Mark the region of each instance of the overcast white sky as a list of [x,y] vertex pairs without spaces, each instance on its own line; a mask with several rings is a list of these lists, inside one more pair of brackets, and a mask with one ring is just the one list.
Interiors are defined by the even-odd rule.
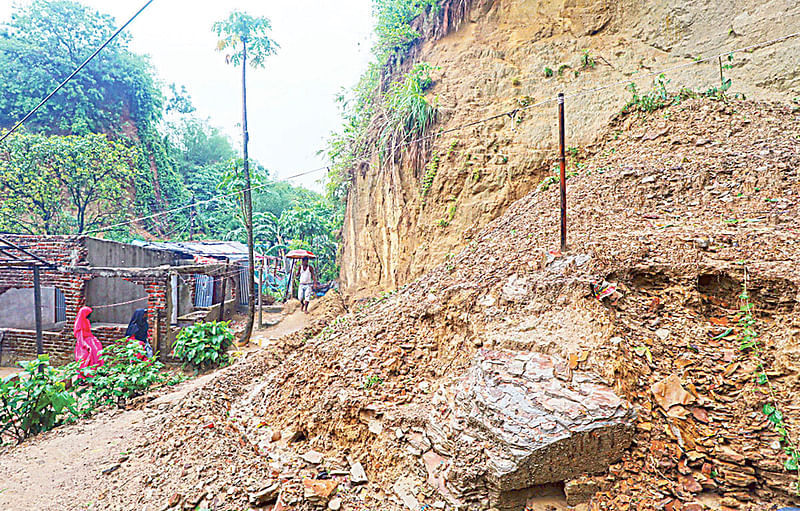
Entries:
[[[211,123],[224,129],[236,143],[240,140],[241,104],[240,71],[224,63],[224,56],[215,51],[216,38],[210,29],[213,23],[226,17],[234,9],[270,18],[273,38],[282,46],[277,55],[269,58],[265,69],[256,70],[248,69],[248,118],[250,134],[250,155],[269,168],[274,177],[282,178],[327,164],[326,158],[315,154],[324,147],[329,133],[338,128],[341,119],[334,98],[341,88],[353,86],[370,59],[371,0],[156,0],[127,29],[133,38],[130,46],[133,51],[149,55],[160,79],[165,83],[185,84],[200,117],[210,117]],[[125,23],[147,0],[79,0],[85,4],[115,17],[118,24]],[[0,21],[9,20],[13,4],[26,4],[27,0],[0,0]],[[317,182],[325,173],[321,172],[306,177],[294,179],[293,183],[321,190]]]

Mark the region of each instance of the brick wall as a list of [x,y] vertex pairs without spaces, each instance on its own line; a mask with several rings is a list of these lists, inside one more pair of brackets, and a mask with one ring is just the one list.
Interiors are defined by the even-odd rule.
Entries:
[[[60,332],[43,332],[43,349],[57,363],[74,360],[74,346],[73,325],[79,309],[85,305],[85,294],[86,284],[94,275],[78,275],[57,270],[41,269],[41,286],[58,288],[64,293],[66,305],[66,320]],[[66,236],[32,236],[4,235],[6,239],[61,267],[86,266],[87,251],[83,238]],[[143,278],[133,277],[124,279],[143,287],[148,295],[147,308],[150,326],[149,337],[154,340],[156,318],[160,318],[161,350],[166,352],[172,347],[165,340],[169,331],[167,308],[168,276],[161,278]],[[0,363],[6,364],[36,357],[35,332],[23,330],[6,329],[0,355]],[[34,286],[32,270],[21,268],[0,268],[0,290],[11,288],[25,288]],[[123,337],[126,325],[97,325],[92,332],[104,346]]]
[[[35,332],[25,330],[5,329],[0,356],[0,364],[9,365],[21,360],[28,360],[36,358]],[[63,336],[61,332],[54,332],[44,331],[43,336],[43,342],[44,352],[51,354],[51,359],[55,364],[66,363],[74,359],[74,343]]]

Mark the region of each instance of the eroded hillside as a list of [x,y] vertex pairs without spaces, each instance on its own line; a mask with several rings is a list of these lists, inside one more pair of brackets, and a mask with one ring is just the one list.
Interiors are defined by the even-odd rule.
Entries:
[[[455,31],[438,40],[426,42],[412,51],[412,60],[437,66],[430,96],[438,98],[440,114],[436,129],[448,130],[480,119],[552,99],[557,92],[573,93],[614,83],[621,84],[567,100],[567,145],[585,154],[633,95],[625,86],[635,82],[640,91],[650,90],[654,72],[794,33],[800,25],[800,8],[795,2],[742,0],[726,2],[700,1],[677,6],[657,1],[590,2],[584,1],[477,0],[467,3],[470,13]],[[376,161],[355,169],[343,232],[342,283],[348,294],[358,297],[396,288],[413,280],[468,244],[478,230],[503,213],[516,200],[529,193],[553,170],[557,143],[556,105],[551,103],[444,135],[436,140],[425,167],[415,169],[408,163],[379,166]],[[800,94],[800,37],[733,54],[733,60],[713,60],[667,72],[668,90],[692,89],[699,92],[720,85],[720,72],[733,82],[729,94],[739,93],[753,99],[788,100]],[[450,10],[439,16],[454,17]]]
[[[103,509],[191,507],[301,509],[498,509],[686,510],[715,509],[763,510],[795,500],[797,474],[774,422],[785,424],[792,439],[797,439],[800,278],[796,268],[800,204],[800,112],[773,102],[691,100],[649,115],[622,117],[600,138],[605,141],[568,182],[570,197],[569,253],[558,254],[558,192],[554,186],[529,193],[476,235],[468,246],[404,288],[332,320],[341,309],[330,298],[323,301],[325,320],[237,363],[185,399],[147,411],[145,422],[131,430],[130,458],[104,478]],[[758,349],[740,349],[754,339],[743,326],[757,334]],[[74,503],[87,500],[81,488],[72,488]],[[740,313],[745,303],[753,304],[750,320]],[[605,294],[592,285],[610,283]]]

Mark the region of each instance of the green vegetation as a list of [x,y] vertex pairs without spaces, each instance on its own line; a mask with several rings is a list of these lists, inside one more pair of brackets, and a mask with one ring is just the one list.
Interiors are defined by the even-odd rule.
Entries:
[[363,386],[363,390],[368,390],[374,387],[378,386],[382,384],[384,380],[378,376],[372,375],[365,379]]
[[547,77],[548,78],[553,76],[554,75],[554,71],[550,68],[551,67],[545,66],[543,71],[546,78]]
[[373,49],[379,66],[395,65],[402,61],[412,46],[420,39],[421,35],[412,25],[416,18],[430,10],[438,11],[438,0],[373,0],[373,11],[376,21],[375,33],[377,40]]
[[[175,170],[156,128],[162,118],[165,100],[147,59],[128,50],[129,37],[123,33],[34,115],[25,126],[29,134],[86,136],[99,133],[131,147],[138,153],[134,162],[135,174],[133,181],[135,213],[145,215],[182,204],[187,197],[184,185]],[[0,102],[0,128],[9,128],[52,90],[85,59],[87,49],[98,47],[117,28],[114,19],[71,0],[34,0],[31,4],[15,6],[10,21],[0,27],[0,81],[4,90]],[[181,220],[185,215],[178,214],[161,217],[145,226],[156,232],[162,232],[165,227]],[[113,215],[101,220],[114,221]],[[114,235],[124,237],[125,230]],[[71,230],[58,232],[76,232],[74,226]]]
[[596,63],[595,59],[589,52],[589,50],[584,50],[581,56],[580,63],[581,61],[581,68],[583,69],[596,68]]
[[712,87],[705,91],[699,92],[683,87],[678,93],[668,92],[667,85],[671,82],[661,73],[654,81],[650,90],[641,94],[634,82],[626,87],[632,94],[631,98],[623,108],[622,113],[639,112],[651,112],[674,105],[679,104],[686,99],[705,98],[721,101],[728,101],[726,91],[730,88],[732,83],[730,79],[724,79],[719,87]]
[[384,99],[382,107],[382,127],[378,135],[378,152],[381,160],[394,159],[395,155],[407,144],[415,138],[426,136],[430,128],[435,121],[438,111],[438,107],[436,99],[429,101],[424,93],[432,84],[431,71],[437,69],[425,63],[418,63],[398,81],[392,83],[384,95]]
[[38,135],[16,132],[0,144],[0,230],[18,232],[55,234],[60,233],[80,234],[99,226],[121,220],[129,209],[125,199],[134,175],[133,163],[135,158],[135,151],[123,142],[110,140],[104,135],[89,134],[81,136]]
[[331,136],[328,142],[327,153],[331,163],[329,175],[328,197],[343,204],[348,192],[354,168],[369,163],[373,156],[379,156],[382,163],[399,159],[404,150],[410,162],[418,169],[428,160],[429,143],[415,140],[427,135],[437,116],[438,109],[435,98],[429,101],[425,93],[432,85],[431,71],[436,69],[425,63],[417,63],[410,71],[399,77],[393,75],[421,37],[415,22],[420,16],[439,13],[438,0],[373,0],[373,10],[376,20],[376,41],[372,49],[375,59],[352,90],[342,92],[338,98],[344,121],[342,128]]
[[64,372],[51,366],[47,355],[40,355],[36,360],[20,363],[24,371],[17,376],[5,378],[0,385],[0,446],[4,438],[11,438],[18,443],[31,436],[48,430],[62,423],[69,414],[77,414],[75,407],[75,397],[65,389]]
[[[103,365],[89,370],[83,369],[84,373],[91,378],[91,384],[84,387],[76,387],[76,391],[81,415],[89,415],[98,407],[108,405],[121,406],[157,386],[164,385],[173,385],[185,380],[181,375],[174,376],[167,372],[165,365],[156,359],[148,359],[143,356],[143,349],[137,340],[122,339],[103,348],[102,353]],[[70,371],[74,369],[74,364],[70,364]]]
[[233,346],[234,336],[229,326],[229,322],[209,322],[205,323],[199,323],[183,328],[178,334],[173,348],[175,356],[187,364],[198,370],[206,369],[228,364],[230,359],[226,351]]
[[[87,49],[99,47],[116,29],[114,19],[73,1],[65,0],[36,0],[16,6],[9,22],[0,27],[0,73],[4,91],[0,98],[0,126],[10,126],[23,116],[52,90],[86,58]],[[127,49],[129,37],[123,34],[108,46],[99,57],[91,62],[32,118],[27,126],[33,132],[85,135],[91,133],[122,134],[122,120],[130,120],[139,131],[145,126],[159,121],[164,97],[156,86],[151,67],[144,57],[134,54]]]
[[756,364],[755,373],[755,382],[767,399],[762,408],[763,413],[779,435],[784,451],[788,457],[784,462],[784,468],[788,471],[793,471],[797,473],[796,493],[800,496],[800,453],[788,430],[784,415],[780,409],[776,392],[768,376],[762,354],[762,348],[758,338],[759,334],[757,330],[758,323],[753,313],[754,306],[750,300],[748,289],[748,274],[746,266],[744,272],[744,280],[739,298],[740,302],[739,312],[737,314],[739,331],[738,336],[741,351],[748,352]]
[[160,385],[172,385],[184,380],[183,376],[170,374],[159,360],[145,358],[143,349],[137,341],[123,339],[104,348],[102,352],[103,366],[83,369],[82,373],[89,378],[90,385],[74,385],[68,388],[68,383],[78,380],[78,364],[74,362],[57,368],[50,365],[49,355],[41,355],[33,361],[19,363],[24,370],[17,375],[5,378],[0,385],[0,442],[10,440],[18,443],[31,436],[51,429],[61,424],[91,415],[101,406],[120,406]]
[[431,187],[439,167],[439,157],[437,153],[434,153],[432,158],[426,166],[425,173],[423,177],[420,195],[422,198],[423,205],[425,204],[427,195]]

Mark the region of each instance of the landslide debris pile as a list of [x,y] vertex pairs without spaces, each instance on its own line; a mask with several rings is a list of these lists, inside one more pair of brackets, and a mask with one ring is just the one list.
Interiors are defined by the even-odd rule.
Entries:
[[[107,505],[204,506],[213,509],[240,509],[245,505],[278,509],[487,509],[536,509],[538,492],[557,488],[566,504],[598,509],[703,509],[709,502],[722,509],[762,509],[791,500],[798,473],[784,470],[785,455],[778,435],[761,410],[767,399],[757,385],[752,354],[739,350],[737,314],[745,267],[764,360],[791,433],[800,421],[797,397],[800,326],[800,277],[796,268],[800,199],[800,116],[788,106],[756,102],[692,100],[646,116],[622,116],[569,180],[569,253],[558,254],[558,189],[547,185],[523,198],[444,263],[413,283],[335,318],[337,307],[329,308],[327,318],[232,366],[179,406],[165,412],[161,422],[132,454],[151,463],[145,474],[132,474],[124,467],[112,475]],[[571,396],[585,383],[604,396],[606,428],[596,430],[607,446],[586,453],[571,447],[583,418]],[[505,425],[522,423],[520,410],[565,424],[568,433],[535,458],[537,434],[524,430],[516,440]],[[536,380],[536,367],[545,367],[559,405],[508,387]],[[474,390],[476,382],[525,401],[510,400],[504,415],[501,393],[481,402]],[[601,301],[591,294],[590,284],[606,282],[617,291]],[[554,478],[534,476],[552,459]],[[502,460],[518,464],[503,472]],[[506,362],[486,373],[498,359]]]

